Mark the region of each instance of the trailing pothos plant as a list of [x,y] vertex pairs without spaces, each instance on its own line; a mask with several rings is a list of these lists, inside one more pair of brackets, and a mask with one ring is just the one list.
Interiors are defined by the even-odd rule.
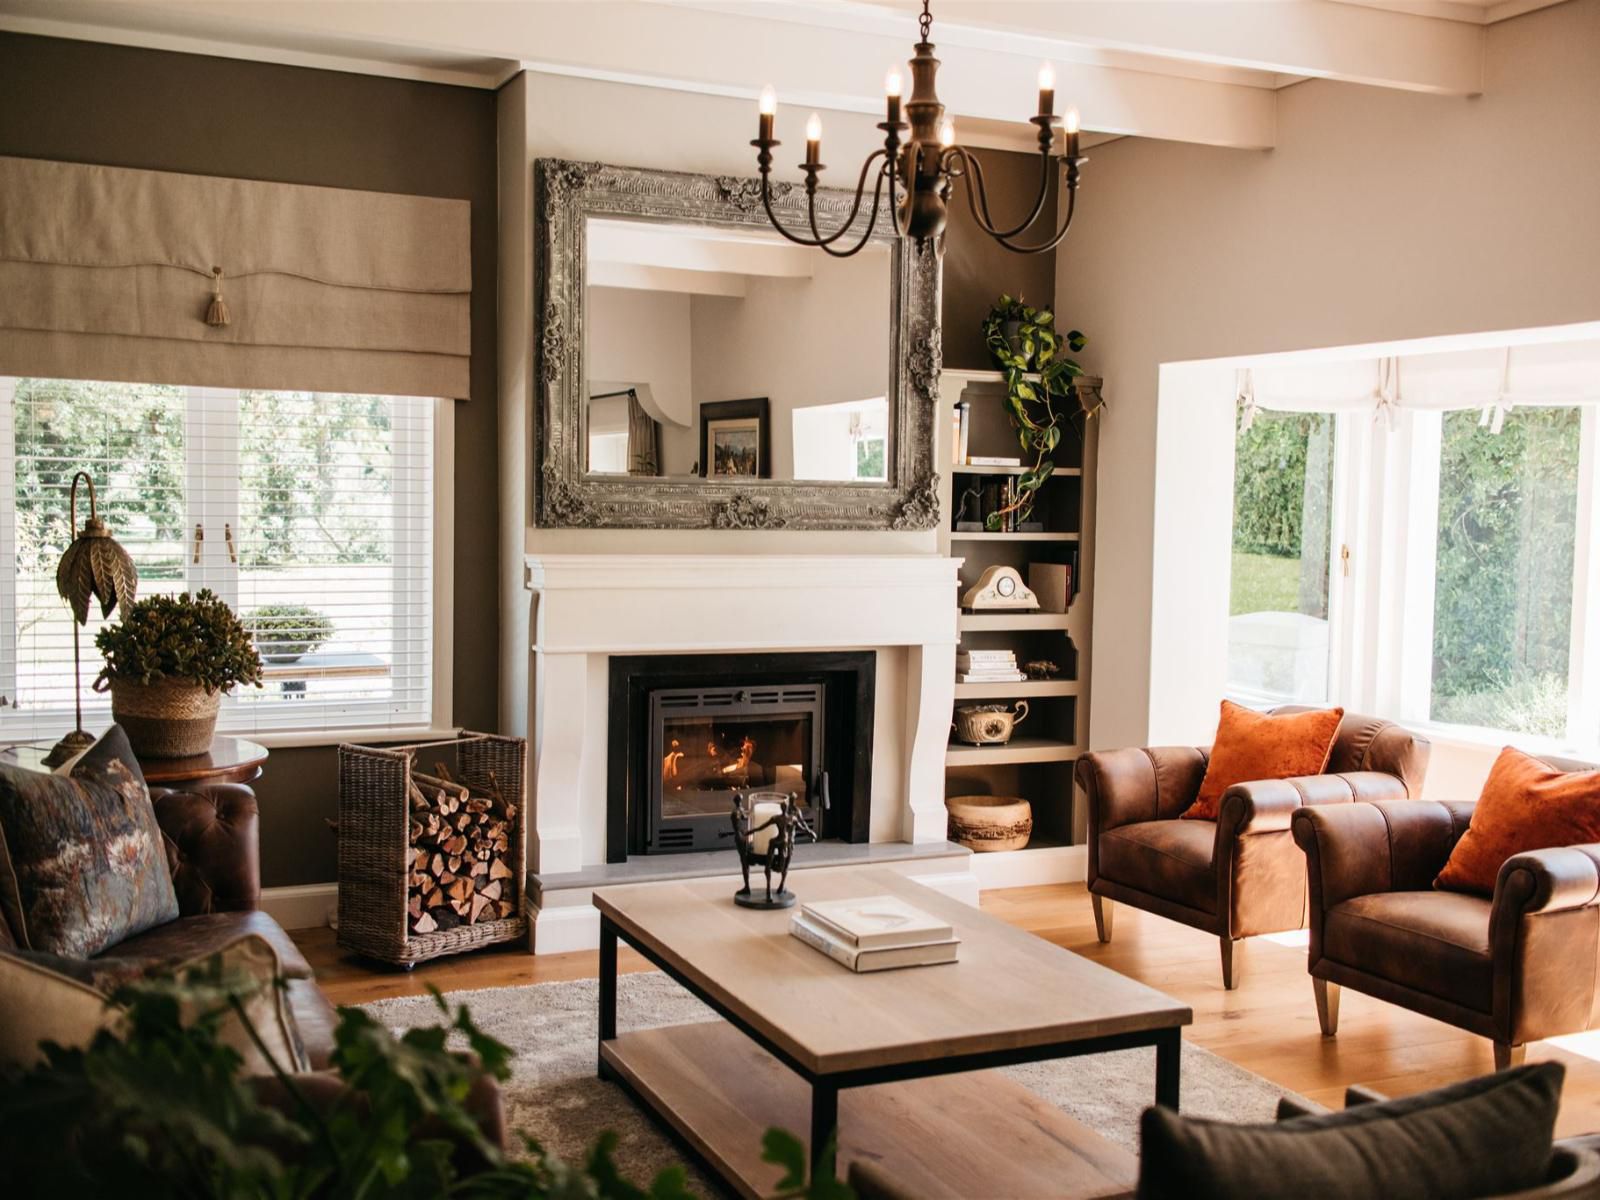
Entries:
[[[83,1050],[44,1043],[42,1061],[28,1068],[0,1067],[0,1162],[4,1163],[7,1197],[103,1196],[235,1200],[429,1200],[436,1197],[533,1200],[693,1200],[684,1168],[668,1166],[646,1185],[627,1180],[613,1158],[619,1139],[613,1131],[601,1134],[581,1165],[566,1164],[524,1135],[516,1157],[485,1136],[467,1102],[478,1076],[510,1077],[511,1049],[476,1027],[464,1005],[452,1011],[436,989],[430,989],[446,1021],[396,1035],[357,1007],[339,1008],[332,1067],[343,1087],[336,1098],[306,1093],[302,1077],[279,1066],[249,1018],[245,998],[267,984],[226,973],[215,958],[178,978],[149,977],[123,987],[111,999],[122,1011],[115,1029],[102,1029]],[[784,1169],[778,1200],[855,1200],[853,1191],[830,1176],[810,1179],[803,1146],[793,1135],[773,1129],[765,1136],[763,1159]],[[223,1039],[224,1021],[237,1022],[271,1066],[279,1100],[244,1073],[242,1056]],[[467,1053],[451,1049],[458,1036]]]
[[1079,364],[1066,355],[1080,351],[1088,340],[1077,330],[1061,333],[1051,309],[1030,307],[1021,299],[1003,295],[982,322],[988,352],[1005,377],[1007,410],[1023,453],[1032,460],[1016,478],[1016,492],[1010,503],[985,517],[986,528],[997,531],[1014,512],[1019,523],[1031,517],[1039,489],[1054,471],[1053,456],[1063,432],[1080,413],[1086,420],[1095,410],[1084,410],[1073,398],[1070,379],[1084,373]]

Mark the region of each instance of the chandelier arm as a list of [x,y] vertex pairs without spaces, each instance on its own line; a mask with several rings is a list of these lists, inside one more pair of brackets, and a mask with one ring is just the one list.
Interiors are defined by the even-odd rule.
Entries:
[[[861,236],[853,246],[845,250],[835,249],[830,243],[840,235],[835,235],[824,242],[819,242],[818,246],[831,256],[838,258],[849,257],[860,251],[871,237],[875,227],[881,201],[883,173],[880,169],[874,189],[872,209],[867,225]],[[813,231],[815,233],[815,217],[813,209],[811,215]],[[849,228],[848,223],[839,233]]]
[[823,248],[843,235],[854,221],[860,207],[866,174],[874,160],[885,152],[877,150],[864,162],[853,208],[849,217],[834,234],[824,239],[816,229],[810,195],[808,201],[813,236],[809,238],[791,231],[785,227],[773,209],[768,174],[764,169],[761,178],[761,195],[763,208],[771,224],[780,234],[793,243],[810,248]]
[[1050,241],[1036,246],[1021,246],[1016,244],[1007,237],[997,237],[996,240],[1007,249],[1020,253],[1033,254],[1047,252],[1060,244],[1067,235],[1071,227],[1075,211],[1076,185],[1069,185],[1067,212],[1059,229]]
[[1049,153],[1043,152],[1039,192],[1031,212],[1023,222],[1008,230],[1001,230],[994,223],[990,214],[985,180],[980,159],[963,147],[954,145],[942,155],[941,166],[947,168],[950,160],[959,157],[965,169],[969,209],[981,229],[990,236],[1001,240],[1015,237],[1032,227],[1044,210],[1052,165]]
[[[910,235],[911,216],[909,200],[913,190],[908,186],[906,190],[908,199],[904,223],[901,218],[899,191],[899,164],[897,160],[891,159],[886,162],[884,169],[889,178],[890,196],[890,211],[896,233],[901,239]],[[906,149],[908,160],[917,146],[917,143],[911,143]],[[912,163],[907,174],[914,173],[916,164]]]
[[[858,216],[864,194],[866,176],[873,163],[881,156],[885,156],[886,152],[880,149],[872,153],[863,163],[858,179],[854,202],[850,214],[834,233],[824,238],[817,227],[814,203],[815,193],[808,190],[807,212],[811,231],[818,247],[833,253],[830,246],[848,231]],[[877,207],[881,192],[881,173],[878,187],[874,192],[873,208],[866,233],[854,249],[835,256],[843,257],[856,252],[870,234],[877,218]]]

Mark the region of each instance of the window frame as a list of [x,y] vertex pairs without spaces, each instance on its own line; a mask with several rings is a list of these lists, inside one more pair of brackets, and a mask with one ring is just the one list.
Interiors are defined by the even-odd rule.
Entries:
[[[226,713],[218,729],[271,748],[334,745],[354,739],[381,742],[454,736],[452,692],[453,675],[455,478],[455,400],[432,397],[432,546],[431,626],[428,636],[431,663],[425,720],[411,723],[337,725],[303,729],[226,730]],[[186,542],[198,521],[208,531],[201,563],[185,553],[184,586],[189,591],[208,586],[237,611],[239,598],[238,572],[216,565],[228,556],[223,536],[211,534],[227,525],[239,529],[239,480],[225,472],[206,477],[201,461],[220,443],[237,455],[239,407],[223,401],[251,388],[211,388],[185,385],[185,467],[189,498],[185,510]],[[18,377],[0,373],[5,402],[0,408],[0,629],[10,629],[9,640],[0,651],[0,698],[7,707],[14,702],[20,671],[16,635],[19,598],[15,548],[15,384]],[[83,664],[88,671],[95,660],[92,645]],[[416,653],[408,640],[396,654]],[[398,437],[415,436],[412,430],[403,426]],[[100,712],[85,724],[100,725]],[[67,725],[72,720],[70,707],[63,710]]]
[[[1348,441],[1336,444],[1335,489],[1345,488],[1334,538],[1331,570],[1329,695],[1349,707],[1385,714],[1443,740],[1480,745],[1514,744],[1531,752],[1591,756],[1600,750],[1600,546],[1600,410],[1592,404],[1579,404],[1580,438],[1566,729],[1561,737],[1441,721],[1432,718],[1432,674],[1440,466],[1444,410],[1400,409],[1392,429],[1380,418],[1357,412],[1337,415]],[[1350,572],[1341,571],[1340,550],[1348,547]]]

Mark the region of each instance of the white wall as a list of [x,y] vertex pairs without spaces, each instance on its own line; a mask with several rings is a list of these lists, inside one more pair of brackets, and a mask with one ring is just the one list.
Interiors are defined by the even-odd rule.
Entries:
[[1229,151],[1130,139],[1096,147],[1085,169],[1078,222],[1058,257],[1057,311],[1092,338],[1080,360],[1105,378],[1108,411],[1101,431],[1091,743],[1098,747],[1145,744],[1163,679],[1152,680],[1152,595],[1156,583],[1157,395],[1162,363],[1447,334],[1555,325],[1600,318],[1600,0],[1575,0],[1488,28],[1485,94],[1458,100],[1312,80],[1280,92],[1278,148],[1267,152]]
[[592,286],[588,291],[585,318],[586,376],[593,390],[598,384],[648,384],[653,405],[661,415],[677,415],[682,423],[662,421],[661,454],[665,474],[686,474],[694,459],[683,456],[692,449],[694,437],[692,433],[694,396],[691,365],[691,296],[681,293]]

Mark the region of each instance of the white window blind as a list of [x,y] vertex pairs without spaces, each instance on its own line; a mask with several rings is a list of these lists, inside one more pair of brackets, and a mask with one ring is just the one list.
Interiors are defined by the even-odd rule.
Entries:
[[[0,698],[0,738],[54,737],[70,726],[72,707],[72,620],[54,582],[55,565],[69,539],[68,494],[75,470],[94,476],[101,515],[140,569],[140,595],[210,588],[256,629],[267,672],[264,688],[238,688],[224,701],[218,729],[236,733],[351,731],[427,727],[433,715],[434,400],[428,398],[199,388],[0,377]],[[92,682],[101,664],[92,636],[102,623],[95,609],[83,636],[84,682]],[[84,688],[85,720],[97,725],[110,721],[109,702]],[[79,522],[87,515],[87,493],[79,487]]]

